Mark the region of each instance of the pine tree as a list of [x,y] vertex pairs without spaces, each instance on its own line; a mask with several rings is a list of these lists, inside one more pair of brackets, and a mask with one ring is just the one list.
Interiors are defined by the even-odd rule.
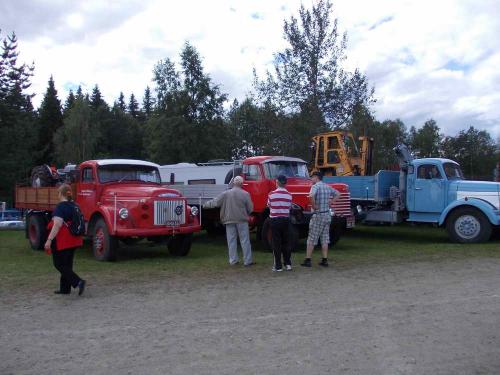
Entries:
[[38,161],[39,164],[50,164],[54,162],[54,147],[53,138],[55,133],[63,124],[63,118],[60,101],[57,96],[57,91],[54,82],[53,77],[51,76],[48,83],[48,87],[43,100],[39,109],[38,130],[38,148],[39,152]]
[[19,54],[16,34],[12,33],[1,41],[0,66],[0,150],[2,150],[2,158],[0,158],[0,169],[2,178],[0,180],[0,201],[12,201],[14,185],[28,176],[33,165],[33,161],[36,149],[35,115],[31,101],[32,94],[25,92],[31,85],[30,79],[33,74],[34,65],[18,64],[17,58]]
[[76,93],[76,98],[79,99],[84,99],[84,97],[81,85],[79,85],[77,90]]
[[139,106],[139,104],[136,99],[134,94],[132,93],[130,97],[129,103],[128,106],[128,113],[133,117],[137,119],[140,113]]
[[121,110],[125,112],[126,111],[126,107],[125,100],[123,92],[120,92],[120,93],[117,103],[116,101],[116,106],[121,109]]
[[145,90],[144,96],[143,99],[142,109],[146,117],[146,119],[149,119],[153,110],[154,106],[155,105],[154,100],[151,95],[151,91],[149,86],[147,86]]
[[90,97],[90,103],[91,107],[95,110],[101,106],[104,105],[108,106],[107,105],[104,100],[97,84],[93,87],[92,94]]
[[69,111],[73,105],[75,100],[75,96],[72,90],[70,89],[68,96],[66,99],[63,110],[63,115],[66,115],[67,111]]

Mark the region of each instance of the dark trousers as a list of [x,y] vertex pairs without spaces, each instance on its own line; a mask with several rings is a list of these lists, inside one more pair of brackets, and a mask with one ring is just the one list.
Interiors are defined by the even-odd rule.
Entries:
[[282,255],[284,265],[291,265],[291,253],[289,237],[289,227],[290,223],[289,218],[285,217],[280,218],[271,218],[270,220],[272,236],[272,246],[274,258],[274,266],[277,270],[282,268]]
[[55,267],[61,274],[60,279],[60,292],[65,293],[71,293],[71,287],[76,288],[78,285],[81,279],[73,270],[73,260],[74,256],[75,248],[67,249],[60,251],[54,250],[55,246],[51,246],[53,247],[52,252],[53,263]]

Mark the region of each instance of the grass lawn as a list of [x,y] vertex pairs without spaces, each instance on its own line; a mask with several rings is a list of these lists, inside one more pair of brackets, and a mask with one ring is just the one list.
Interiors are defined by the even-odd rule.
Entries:
[[[350,268],[375,263],[394,263],[424,261],[440,261],[451,258],[460,259],[471,257],[500,257],[500,242],[498,238],[483,244],[462,245],[450,243],[444,230],[425,226],[414,227],[407,225],[392,227],[359,226],[344,236],[330,254],[330,260],[338,268]],[[224,237],[212,238],[203,233],[196,236],[190,254],[186,257],[174,257],[169,255],[165,245],[152,245],[144,241],[132,246],[120,245],[119,262],[99,262],[94,259],[88,242],[76,253],[75,270],[86,278],[112,282],[118,282],[122,280],[147,280],[152,277],[166,276],[174,274],[183,275],[212,274],[236,271],[227,265],[227,251]],[[0,288],[26,287],[34,283],[53,283],[58,274],[53,267],[51,258],[42,251],[32,251],[22,231],[0,231]],[[261,249],[258,244],[253,243],[255,268],[268,271],[272,265],[271,254]],[[296,265],[302,260],[305,248],[305,242],[301,241],[299,250],[292,255]],[[320,259],[320,251],[316,250],[314,255],[315,259]]]

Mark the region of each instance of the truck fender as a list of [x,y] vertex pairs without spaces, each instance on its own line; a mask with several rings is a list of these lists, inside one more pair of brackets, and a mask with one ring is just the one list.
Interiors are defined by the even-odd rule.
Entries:
[[446,219],[451,211],[458,207],[463,207],[467,206],[476,208],[481,212],[487,217],[491,224],[498,225],[498,215],[495,214],[496,208],[489,203],[481,199],[477,198],[463,198],[453,202],[449,205],[446,208],[442,213],[439,220],[439,225],[443,225],[445,223]]
[[103,218],[108,228],[110,233],[112,233],[113,225],[112,208],[106,207],[99,207],[98,209],[91,214],[88,224],[87,233],[87,235],[91,235],[91,232],[93,227],[95,223],[98,218]]

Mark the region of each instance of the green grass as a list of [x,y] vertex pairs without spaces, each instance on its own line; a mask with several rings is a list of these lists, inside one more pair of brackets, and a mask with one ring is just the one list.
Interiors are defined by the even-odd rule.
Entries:
[[[419,226],[376,227],[360,226],[345,235],[330,254],[330,259],[339,268],[344,269],[376,263],[393,263],[427,261],[436,261],[477,257],[500,258],[500,242],[498,238],[483,244],[462,245],[450,243],[444,230],[436,228]],[[235,268],[227,266],[227,251],[224,237],[212,238],[200,233],[195,238],[191,252],[187,257],[174,257],[169,255],[165,245],[151,246],[147,241],[131,246],[121,245],[119,262],[97,262],[92,256],[89,243],[86,242],[83,248],[77,251],[75,267],[78,273],[87,278],[111,282],[118,282],[124,280],[147,280],[158,276],[181,275],[193,276],[207,273],[213,275],[235,272]],[[53,267],[51,258],[42,251],[32,251],[22,231],[0,231],[0,288],[24,287],[34,284],[53,283],[56,272]],[[268,270],[272,264],[271,254],[262,250],[258,244],[253,243],[254,258],[257,263],[255,269]],[[304,257],[305,243],[301,241],[299,250],[292,255],[296,264]],[[319,259],[320,251],[316,250],[314,256]]]

